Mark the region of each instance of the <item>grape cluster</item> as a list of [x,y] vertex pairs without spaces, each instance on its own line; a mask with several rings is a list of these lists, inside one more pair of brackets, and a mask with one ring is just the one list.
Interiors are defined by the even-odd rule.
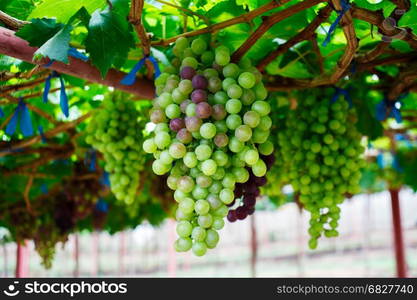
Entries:
[[141,119],[142,113],[136,109],[134,103],[122,94],[114,94],[113,97],[107,98],[103,101],[102,109],[98,111],[87,127],[87,133],[86,142],[102,153],[104,157],[105,165],[104,169],[110,174],[111,189],[117,199],[131,205],[134,201],[139,184],[139,173],[144,167],[146,158],[141,147],[144,123]]
[[[234,206],[237,200],[241,200],[238,206],[234,209],[230,209],[228,213],[227,218],[229,222],[234,222],[237,220],[244,220],[248,215],[252,215],[255,210],[256,200],[260,193],[260,187],[264,186],[267,182],[266,175],[259,177],[255,176],[250,168],[247,168],[249,175],[249,180],[244,183],[236,183],[234,192],[235,200],[228,206]],[[275,157],[273,153],[268,155],[261,155],[259,159],[262,159],[266,165],[268,172],[275,161]]]
[[178,38],[173,48],[172,66],[167,66],[155,82],[158,96],[150,113],[150,121],[156,124],[151,137],[144,141],[143,149],[155,157],[152,168],[156,175],[168,174],[167,185],[174,191],[174,199],[179,203],[176,213],[178,238],[174,245],[177,251],[183,252],[191,249],[196,256],[203,256],[207,250],[215,247],[219,240],[218,232],[224,225],[224,218],[228,213],[228,205],[235,200],[234,192],[236,184],[248,182],[250,175],[248,169],[257,177],[263,177],[268,169],[265,163],[259,156],[263,154],[268,155],[273,152],[273,145],[268,139],[272,122],[269,116],[271,106],[266,102],[267,92],[261,80],[262,76],[247,58],[236,64],[230,62],[230,50],[222,45],[212,50],[203,38],[197,38],[191,42],[185,38]]
[[309,232],[310,236],[309,247],[313,249],[317,247],[318,238],[323,234],[327,237],[333,237],[338,235],[337,227],[341,209],[337,206],[343,202],[347,193],[354,194],[360,192],[359,181],[361,176],[360,168],[364,166],[364,161],[361,157],[364,150],[360,143],[361,135],[355,127],[356,115],[353,108],[349,109],[348,102],[340,100],[332,103],[328,101],[321,101],[314,95],[309,95],[303,101],[299,101],[297,109],[290,111],[285,123],[285,129],[278,132],[278,140],[280,155],[288,167],[288,178],[295,192],[299,194],[299,201],[311,215]]

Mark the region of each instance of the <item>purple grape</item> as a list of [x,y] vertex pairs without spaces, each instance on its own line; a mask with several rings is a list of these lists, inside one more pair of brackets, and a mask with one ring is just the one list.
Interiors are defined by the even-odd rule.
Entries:
[[249,207],[247,211],[248,215],[252,215],[255,211],[255,207],[250,207],[250,209]]
[[177,139],[181,142],[185,144],[187,144],[191,142],[192,140],[192,134],[185,128],[183,128],[179,130],[176,136]]
[[188,131],[193,132],[195,132],[199,130],[202,124],[202,120],[199,118],[194,116],[192,117],[186,117],[185,120],[185,125]]
[[275,161],[275,157],[273,153],[267,156],[263,155],[260,156],[263,161],[264,161],[266,165],[268,170],[272,167]]
[[196,113],[197,117],[204,119],[208,118],[211,116],[212,112],[212,107],[206,102],[201,102],[197,104],[196,109]]
[[227,113],[223,105],[221,104],[215,104],[213,107],[213,111],[212,115],[215,120],[222,120],[226,117]]
[[235,198],[239,198],[242,197],[243,193],[243,188],[242,184],[238,183],[235,186],[234,192]]
[[182,103],[181,101],[180,108],[180,109],[183,114],[184,112],[185,114],[186,108],[188,105],[188,104],[192,103],[192,101],[188,99],[184,100]]
[[165,121],[165,114],[163,110],[159,109],[156,109],[152,111],[150,117],[151,122],[155,124],[161,123]]
[[243,202],[245,206],[249,207],[253,207],[256,203],[256,198],[252,195],[245,195],[243,199]]
[[229,222],[235,222],[237,220],[236,211],[234,210],[229,210],[228,215],[227,213],[227,218]]
[[182,79],[187,79],[191,80],[194,76],[196,73],[196,72],[193,68],[189,66],[186,66],[182,68],[180,72],[180,75]]
[[245,193],[248,194],[254,195],[258,193],[259,195],[259,188],[255,185],[248,185],[246,186],[245,187]]
[[248,214],[246,208],[242,206],[241,206],[236,209],[236,217],[238,220],[242,220],[246,218]]
[[207,101],[207,92],[205,90],[199,89],[197,89],[193,91],[191,95],[191,100],[195,103],[197,104],[201,102]]
[[216,146],[220,148],[223,147],[227,146],[229,140],[228,136],[224,133],[218,133],[214,138],[214,142]]
[[265,176],[261,176],[263,177],[258,177],[255,179],[255,183],[259,186],[262,186],[266,184],[267,182],[267,180]]
[[202,75],[195,75],[192,79],[192,84],[194,89],[206,89],[208,85],[208,82],[206,78]]
[[246,193],[253,196],[255,197],[258,197],[260,195],[260,191],[258,187],[256,190]]
[[176,118],[171,120],[169,126],[172,131],[177,132],[181,129],[185,127],[185,123],[183,119],[181,118]]

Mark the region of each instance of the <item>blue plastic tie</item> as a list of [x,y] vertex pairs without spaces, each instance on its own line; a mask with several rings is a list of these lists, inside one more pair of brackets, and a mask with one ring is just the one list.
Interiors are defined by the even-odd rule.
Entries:
[[349,91],[350,90],[337,87],[333,87],[335,88],[335,92],[330,101],[330,103],[335,103],[339,98],[339,97],[343,95],[346,101],[348,101],[350,109],[352,106],[353,108],[353,102],[351,97],[350,96]]
[[396,106],[397,103],[402,103],[401,100],[407,96],[407,94],[403,94],[394,101],[389,101],[387,97],[386,97],[376,105],[376,118],[377,120],[382,121],[386,120],[387,116],[387,110],[390,110],[388,117],[396,118],[395,119],[397,123],[402,123],[402,118],[400,110]]
[[0,107],[0,118],[3,118],[4,117],[4,113],[2,109]]
[[159,77],[161,73],[160,70],[159,66],[155,58],[151,56],[145,56],[140,60],[136,63],[129,73],[122,79],[120,83],[124,85],[131,85],[135,83],[136,79],[136,73],[142,68],[146,61],[147,60],[148,60],[153,64],[154,68],[154,77],[155,79]]
[[19,120],[20,129],[23,135],[23,136],[27,137],[33,135],[33,130],[32,123],[29,110],[28,109],[25,103],[21,97],[20,96],[18,105],[14,113],[5,130],[6,134],[10,135],[10,136],[14,134],[16,130],[18,122]]
[[110,183],[109,174],[108,172],[104,172],[100,179],[101,180],[99,180],[102,185],[110,187]]
[[342,7],[342,9],[341,11],[337,11],[338,15],[334,22],[331,25],[328,32],[327,33],[326,39],[324,40],[322,44],[323,46],[327,46],[331,39],[331,37],[337,26],[344,15],[351,7],[349,3],[345,0],[341,0],[340,3]]
[[107,212],[109,210],[109,206],[107,202],[106,202],[102,199],[100,198],[96,204],[96,209],[99,211],[103,212]]
[[378,165],[380,169],[383,169],[384,167],[384,158],[382,153],[379,153],[376,158],[377,162]]
[[51,86],[51,79],[54,78],[59,78],[61,86],[60,89],[60,106],[62,111],[66,118],[67,117],[69,116],[69,113],[68,100],[65,88],[65,83],[61,75],[55,71],[51,71],[53,72],[46,78],[45,82],[45,86],[43,94],[43,102],[46,103],[48,102],[48,96]]
[[38,126],[38,131],[41,137],[42,144],[43,142],[44,144],[48,142],[47,141],[45,134],[44,136],[43,126],[41,125]]
[[46,184],[44,182],[40,187],[40,189],[43,194],[47,194],[48,192],[48,188]]
[[96,151],[92,149],[91,149],[86,152],[84,162],[85,165],[88,166],[89,171],[94,172],[96,171],[96,167],[97,155]]
[[397,171],[401,173],[404,171],[400,164],[399,159],[397,155],[393,155],[392,167]]
[[[87,56],[82,53],[81,53],[76,49],[72,47],[70,47],[68,51],[68,56],[71,56],[75,58],[80,59],[84,61],[88,61],[90,59]],[[51,65],[56,61],[52,59],[47,63],[43,65],[46,68],[51,66]]]

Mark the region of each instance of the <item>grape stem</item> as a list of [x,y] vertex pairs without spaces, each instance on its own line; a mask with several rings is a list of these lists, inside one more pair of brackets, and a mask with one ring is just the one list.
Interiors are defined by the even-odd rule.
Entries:
[[[151,52],[150,49],[150,41],[145,29],[142,23],[142,17],[144,2],[143,0],[131,0],[131,7],[129,17],[129,21],[135,29],[136,32],[139,38],[141,47],[142,47],[144,56],[149,56]],[[151,80],[154,72],[152,63],[148,60],[146,60],[145,63],[147,70],[147,76],[149,80]]]
[[10,29],[15,31],[19,29],[25,25],[30,23],[30,22],[17,19],[7,14],[0,10],[0,21],[6,25],[6,27]]
[[268,64],[272,62],[275,58],[289,50],[293,46],[302,41],[308,39],[315,34],[315,30],[329,17],[332,10],[331,6],[326,6],[320,10],[316,18],[304,29],[299,33],[283,44],[279,45],[277,49],[271,52],[258,63],[257,68],[262,72]]

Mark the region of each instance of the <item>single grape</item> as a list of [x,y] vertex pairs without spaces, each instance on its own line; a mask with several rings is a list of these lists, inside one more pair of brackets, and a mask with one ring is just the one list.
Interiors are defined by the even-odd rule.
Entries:
[[182,79],[186,79],[191,80],[194,76],[196,73],[195,69],[189,66],[184,66],[181,70],[180,75]]
[[243,72],[243,73],[239,75],[238,82],[241,87],[248,89],[252,88],[255,84],[256,83],[256,79],[255,77],[252,73],[248,72]]
[[207,88],[208,86],[208,82],[206,78],[202,75],[198,75],[197,73],[192,79],[192,85],[194,89],[203,89],[203,90]]
[[176,136],[177,140],[184,144],[187,144],[191,142],[192,140],[192,136],[190,132],[185,128],[183,128],[179,130]]
[[202,119],[205,119],[210,117],[212,113],[212,107],[206,102],[201,102],[197,104],[196,109],[196,116]]
[[242,104],[239,100],[235,99],[231,99],[229,100],[228,100],[225,107],[226,111],[230,114],[235,114],[239,113],[242,108]]
[[226,117],[227,113],[223,105],[221,104],[215,104],[212,108],[212,114],[211,114],[213,118],[214,119],[218,121],[218,120],[222,120]]
[[177,132],[181,129],[185,127],[185,123],[183,119],[179,118],[176,118],[171,120],[169,126],[172,131]]
[[214,138],[214,142],[217,147],[221,148],[227,146],[229,142],[229,140],[228,136],[224,133],[218,133]]
[[202,124],[202,120],[200,118],[196,117],[186,117],[185,120],[185,125],[188,131],[193,132],[199,131],[200,128]]
[[202,125],[201,126],[199,131],[202,137],[206,139],[210,139],[214,137],[216,134],[216,127],[214,124],[210,123],[205,123]]
[[239,141],[244,142],[249,141],[252,136],[252,132],[251,128],[247,125],[240,125],[235,131],[235,136]]
[[207,145],[202,144],[198,146],[197,146],[195,150],[196,158],[201,161],[204,161],[210,158],[212,154],[212,150],[211,147]]
[[213,175],[216,171],[217,169],[217,165],[215,161],[211,159],[208,159],[202,163],[202,171],[205,175],[209,176]]
[[191,100],[195,103],[199,103],[205,101],[207,101],[207,92],[205,90],[201,89],[197,89],[193,91],[191,95]]

